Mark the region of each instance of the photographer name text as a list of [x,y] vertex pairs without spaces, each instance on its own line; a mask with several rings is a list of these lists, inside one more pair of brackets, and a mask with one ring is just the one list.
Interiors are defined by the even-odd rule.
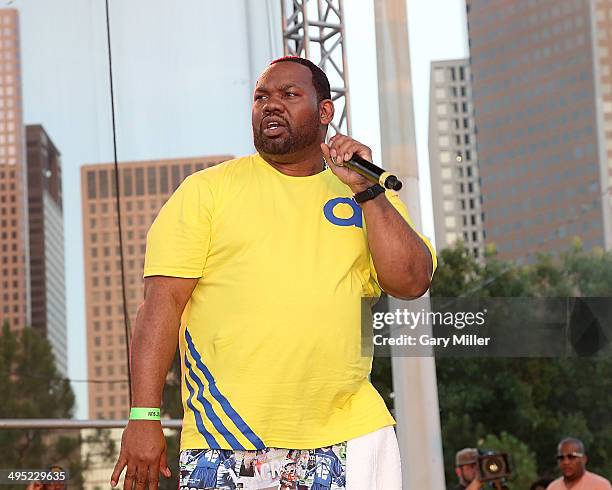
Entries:
[[439,347],[458,346],[488,346],[491,340],[491,337],[485,337],[473,334],[454,335],[451,337],[436,337],[429,335],[409,335],[405,334],[394,337],[388,337],[378,334],[373,337],[374,346],[424,346],[431,347],[435,346]]

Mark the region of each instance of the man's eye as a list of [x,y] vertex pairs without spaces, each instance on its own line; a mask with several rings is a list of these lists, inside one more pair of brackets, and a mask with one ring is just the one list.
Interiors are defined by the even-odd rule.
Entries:
[[293,97],[298,95],[292,92],[287,92],[286,94],[288,95],[286,96]]
[[257,95],[253,98],[257,101],[258,100],[264,99],[263,98],[266,96],[259,94],[261,95]]

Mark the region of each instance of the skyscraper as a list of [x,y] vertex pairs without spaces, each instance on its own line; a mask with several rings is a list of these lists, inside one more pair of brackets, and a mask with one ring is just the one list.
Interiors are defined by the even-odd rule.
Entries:
[[610,16],[612,0],[518,0],[510,2],[492,2],[488,0],[467,0],[468,30],[471,58],[473,96],[478,143],[478,156],[481,174],[486,240],[495,243],[501,258],[532,261],[538,251],[558,252],[571,246],[574,236],[579,236],[586,251],[598,246],[610,248],[612,241],[611,203],[610,199],[612,140],[612,102],[610,68]]
[[484,250],[483,225],[476,147],[476,137],[471,96],[470,67],[467,59],[432,62],[431,67],[430,88],[429,135],[429,152],[436,244],[439,249],[453,245],[457,240],[462,240],[472,255],[477,258],[482,258]]
[[22,116],[20,56],[19,37],[19,19],[17,9],[0,9],[0,323],[7,321],[12,329],[20,329],[30,324],[29,259],[27,192],[27,172],[25,162],[24,135]]
[[[124,326],[119,238],[116,210],[116,196],[113,164],[82,165],[81,170],[85,270],[88,361],[88,379],[104,381],[89,385],[89,414],[91,418],[102,419],[126,418],[129,410],[126,357],[126,342]],[[146,241],[146,234],[160,208],[186,176],[230,158],[228,155],[153,161],[127,162],[119,164],[119,183],[122,221],[127,308],[132,322],[139,304],[143,302],[143,270]]]
[[64,237],[60,154],[42,126],[38,125],[28,125],[26,129],[27,152],[30,252],[29,257],[31,285],[31,326],[47,337],[52,347],[58,369],[63,375],[67,377],[67,337],[64,265]]

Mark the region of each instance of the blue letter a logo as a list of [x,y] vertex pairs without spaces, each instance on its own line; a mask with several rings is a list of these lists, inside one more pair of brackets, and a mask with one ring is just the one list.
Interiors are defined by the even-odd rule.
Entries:
[[[362,210],[353,199],[345,197],[339,197],[330,200],[326,203],[323,209],[324,215],[328,221],[329,221],[333,224],[340,226],[351,226],[362,227]],[[334,214],[334,210],[337,205],[342,203],[347,204],[352,207],[352,215],[346,218],[338,217]]]

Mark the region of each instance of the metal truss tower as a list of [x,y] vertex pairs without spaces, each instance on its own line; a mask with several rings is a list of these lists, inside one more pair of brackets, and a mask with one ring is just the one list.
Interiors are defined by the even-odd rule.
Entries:
[[300,56],[308,59],[319,66],[327,75],[330,81],[332,99],[337,110],[331,126],[338,132],[351,135],[349,86],[345,45],[345,31],[343,9],[343,0],[281,0],[284,54],[288,56]]

